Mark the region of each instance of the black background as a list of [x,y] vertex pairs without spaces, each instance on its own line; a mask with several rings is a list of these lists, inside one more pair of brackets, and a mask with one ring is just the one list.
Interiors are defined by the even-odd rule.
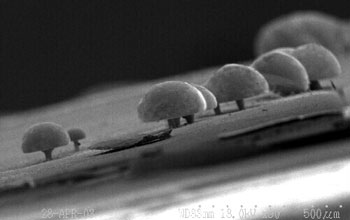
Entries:
[[346,1],[332,1],[308,0],[292,1],[282,0],[230,1],[200,0],[148,1],[116,0],[112,1],[96,0],[67,1],[63,0],[44,0],[40,1],[28,0],[1,0],[1,46],[0,111],[9,112],[26,109],[63,100],[77,94],[82,90],[92,85],[121,80],[142,80],[164,76],[205,67],[244,60],[253,58],[253,39],[259,27],[274,17],[297,10],[318,10],[344,18],[350,17],[350,11]]

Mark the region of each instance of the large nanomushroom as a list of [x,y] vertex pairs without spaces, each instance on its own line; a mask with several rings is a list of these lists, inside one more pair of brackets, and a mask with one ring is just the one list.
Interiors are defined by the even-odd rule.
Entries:
[[81,145],[79,141],[80,140],[84,139],[86,136],[85,132],[82,129],[78,128],[72,128],[67,131],[71,141],[74,143],[74,147],[76,152],[79,151],[79,146]]
[[160,83],[153,86],[144,96],[139,103],[137,109],[139,118],[145,122],[150,122],[163,120],[167,120],[170,128],[176,128],[180,126],[180,118],[184,116],[189,116],[206,109],[206,103],[204,98],[200,91],[193,86],[188,83],[179,81],[169,81]]
[[323,45],[337,55],[344,54],[349,47],[349,29],[348,25],[343,25],[343,21],[335,17],[320,12],[312,11],[301,11],[282,16],[275,19],[262,27],[257,35],[255,42],[255,52],[257,56],[277,48],[284,47],[296,47],[304,44],[313,43],[317,43]]
[[250,67],[244,65],[236,64],[227,64],[221,68],[206,82],[204,86],[214,94],[217,100],[218,104],[215,110],[215,114],[221,114],[220,103],[228,102],[232,101],[236,101],[239,110],[245,109],[244,103],[244,99],[262,94],[268,92],[269,88],[266,79],[256,70]]
[[296,48],[291,55],[298,59],[302,63],[306,70],[310,80],[310,90],[317,90],[322,88],[318,80],[335,78],[341,74],[341,67],[338,60],[333,53],[324,47],[320,45],[316,44],[306,44]]
[[258,71],[265,77],[269,84],[271,90],[286,95],[294,93],[298,93],[307,91],[309,87],[309,79],[306,70],[302,64],[297,59],[290,55],[294,50],[288,48],[288,54],[284,52],[286,49],[277,49],[270,52],[264,54],[259,57],[253,62],[251,66]]
[[57,147],[66,145],[70,142],[67,134],[61,126],[55,123],[49,122],[42,122],[44,123],[39,123],[32,126],[26,131],[23,137],[22,149],[24,153],[29,153],[33,152],[42,151],[45,155],[47,160],[52,160],[52,153],[53,149]]

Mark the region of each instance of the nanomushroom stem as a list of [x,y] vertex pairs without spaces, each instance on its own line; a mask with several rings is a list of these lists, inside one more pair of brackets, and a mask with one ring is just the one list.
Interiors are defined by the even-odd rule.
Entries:
[[236,101],[238,108],[240,111],[245,109],[244,100],[236,100]]
[[74,147],[76,152],[80,151],[79,150],[79,146],[82,145],[78,142],[80,141],[74,141]]
[[190,124],[194,123],[194,114],[190,115],[184,116],[182,117],[188,122],[186,123]]
[[310,90],[322,90],[322,87],[319,81],[315,80],[311,80],[313,81],[310,81]]
[[44,150],[43,152],[45,155],[46,161],[48,161],[52,160],[52,149],[47,149],[49,150]]
[[180,125],[180,118],[176,118],[172,119],[168,119],[168,124],[170,129],[174,128],[178,128]]
[[222,114],[222,113],[219,103],[218,103],[216,108],[214,110],[215,114],[218,115]]

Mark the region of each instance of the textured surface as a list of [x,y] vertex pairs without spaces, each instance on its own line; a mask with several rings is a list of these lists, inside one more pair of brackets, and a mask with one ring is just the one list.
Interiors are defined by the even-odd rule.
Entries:
[[220,103],[233,101],[240,100],[265,93],[267,93],[269,88],[266,79],[258,72],[252,68],[244,65],[231,64],[227,64],[221,68],[214,74],[207,81],[204,86],[212,92]]
[[306,70],[308,74],[310,80],[317,80],[335,78],[342,73],[341,68],[338,60],[333,53],[324,47],[314,44],[309,44],[297,47],[291,54],[298,59],[302,63]]
[[191,84],[178,81],[169,81],[160,83],[153,86],[143,97],[138,105],[137,109],[139,117],[142,121],[146,122],[150,122],[178,118],[184,116],[191,115],[197,113],[206,109],[206,103],[202,93],[193,86]]
[[[135,85],[112,87],[103,91],[88,93],[80,98],[35,111],[1,117],[1,148],[3,152],[0,156],[2,168],[0,179],[2,185],[13,185],[26,183],[34,189],[1,194],[0,205],[0,219],[42,219],[45,210],[51,209],[55,210],[72,209],[77,210],[94,209],[93,217],[108,219],[107,214],[124,219],[131,219],[139,215],[154,214],[172,207],[177,209],[179,203],[184,205],[197,201],[196,206],[203,203],[202,199],[228,195],[228,193],[243,193],[238,201],[231,205],[234,212],[238,214],[240,202],[245,205],[254,198],[244,196],[245,189],[267,189],[271,186],[291,180],[296,176],[302,180],[316,173],[324,173],[334,180],[335,184],[316,179],[327,193],[330,187],[334,191],[342,189],[342,183],[346,184],[337,173],[345,169],[349,163],[347,153],[349,149],[347,143],[327,143],[303,149],[280,151],[255,157],[233,160],[229,152],[249,153],[249,149],[231,149],[231,141],[220,142],[218,134],[232,130],[239,129],[288,115],[296,115],[322,109],[337,108],[343,104],[335,93],[307,94],[296,100],[295,96],[284,100],[266,101],[262,99],[258,102],[267,103],[259,107],[253,99],[247,103],[248,111],[236,112],[235,106],[230,103],[223,105],[223,111],[232,113],[212,117],[214,112],[206,112],[198,116],[198,122],[190,126],[184,126],[173,131],[170,138],[151,144],[112,153],[100,154],[106,151],[87,149],[87,147],[108,140],[115,140],[112,144],[125,144],[124,140],[129,144],[145,133],[153,132],[166,127],[165,123],[141,123],[137,117],[136,106],[143,93],[159,80]],[[35,123],[49,119],[61,124],[66,128],[78,126],[86,131],[87,139],[83,141],[83,151],[72,154],[73,146],[62,147],[55,152],[53,156],[60,159],[42,163],[42,155],[34,153],[25,155],[20,152],[21,137],[26,128]],[[217,68],[205,71],[171,78],[200,84],[204,82]],[[293,209],[298,194],[290,195],[286,190],[279,193],[287,207]],[[280,198],[274,193],[264,198],[265,203],[255,197],[259,206],[275,205]],[[223,159],[231,161],[227,164],[203,167],[193,166],[208,162],[215,163]],[[346,200],[333,197],[337,200],[328,204],[347,205]],[[55,181],[58,177],[71,174],[70,181]],[[305,185],[299,192],[311,191],[316,187]],[[48,181],[54,182],[46,187],[34,187]],[[153,167],[158,169],[157,176],[148,171]],[[315,204],[324,203],[324,200],[315,200]],[[85,170],[92,170],[95,172],[81,172]],[[113,173],[105,177],[103,173]],[[221,148],[225,153],[220,155]],[[53,219],[59,219],[57,214]]]
[[67,145],[69,141],[68,136],[66,132],[60,125],[54,123],[46,122],[44,123],[36,124],[29,128],[24,135],[22,141],[23,141],[22,148],[24,153],[30,153],[38,151],[42,151],[55,148],[61,146]]
[[260,72],[265,77],[269,84],[271,90],[285,94],[296,93],[307,91],[309,87],[309,79],[308,74],[306,70],[302,64],[295,58],[285,53],[277,51],[272,51],[261,56],[255,60],[251,66]]

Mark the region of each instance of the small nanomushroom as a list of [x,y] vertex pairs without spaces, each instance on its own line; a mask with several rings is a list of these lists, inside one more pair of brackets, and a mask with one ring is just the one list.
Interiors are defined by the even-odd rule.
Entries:
[[213,93],[217,100],[218,104],[216,108],[214,109],[216,114],[221,114],[220,103],[234,101],[236,101],[239,110],[245,109],[244,103],[244,99],[262,94],[268,92],[269,88],[266,79],[256,70],[250,67],[244,65],[236,64],[227,64],[218,70],[204,85],[207,89]]
[[[302,63],[292,56],[284,52],[283,53],[284,49],[277,49],[270,52],[264,54],[259,57],[253,62],[251,66],[262,74],[269,83],[270,89],[283,95],[288,95],[294,93],[298,93],[307,91],[309,87],[309,80],[308,75]],[[291,53],[295,50],[288,50],[288,53]]]
[[49,122],[42,122],[44,123],[39,123],[32,126],[26,131],[23,137],[22,149],[24,153],[29,153],[33,152],[42,151],[45,155],[47,161],[52,159],[52,152],[54,148],[67,145],[69,143],[69,139],[67,134],[61,126],[55,123]]
[[76,152],[79,151],[79,146],[81,145],[79,141],[80,140],[85,138],[86,136],[85,132],[82,129],[78,128],[72,128],[67,131],[71,141],[74,143],[74,147]]
[[310,90],[318,90],[322,88],[318,80],[335,78],[341,74],[341,67],[338,60],[332,52],[324,47],[320,45],[316,44],[306,44],[296,48],[291,55],[298,59],[302,63],[306,70],[310,80]]
[[204,98],[200,91],[193,86],[188,83],[179,81],[168,81],[166,82],[160,83],[153,86],[144,96],[140,101],[137,109],[138,113],[138,117],[144,122],[150,122],[164,120],[168,121],[169,128],[176,128],[180,126],[180,118],[184,116],[192,115],[198,112],[202,111],[206,109],[206,103]]

